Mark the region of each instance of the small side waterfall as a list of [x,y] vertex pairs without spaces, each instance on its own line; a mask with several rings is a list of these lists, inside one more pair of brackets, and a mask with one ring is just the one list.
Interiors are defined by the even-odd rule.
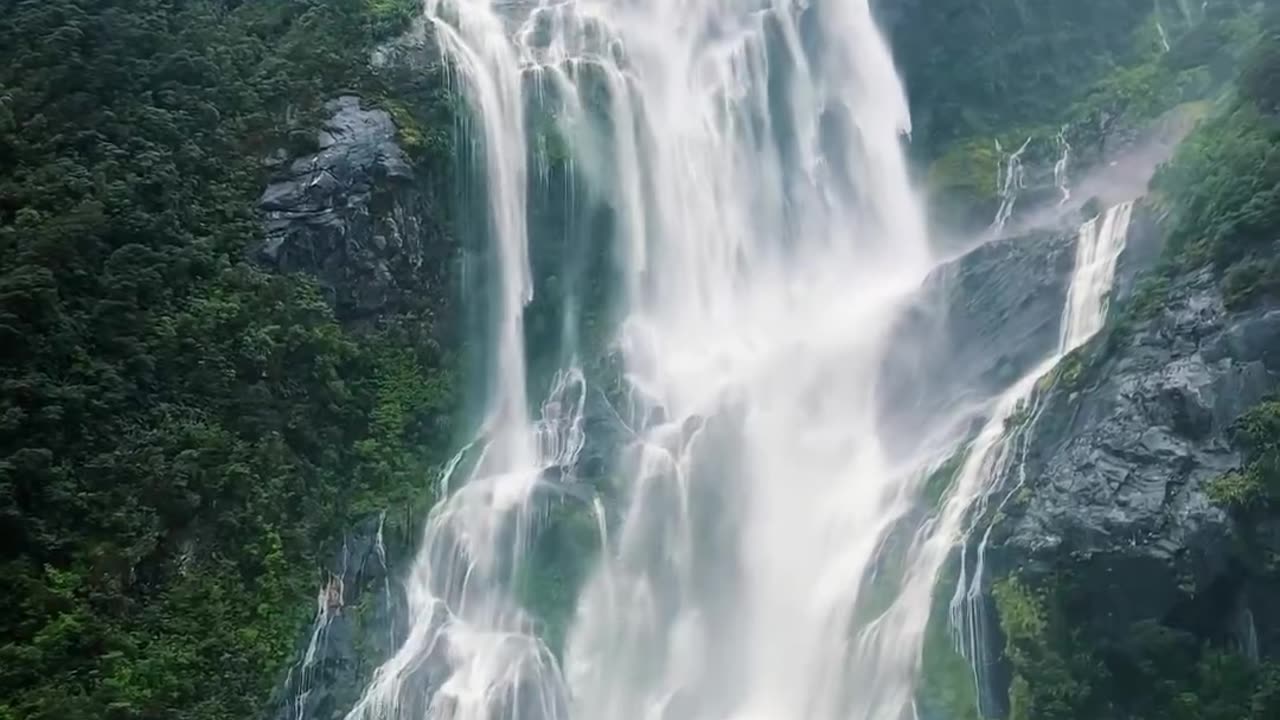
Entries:
[[1059,205],[1064,205],[1071,200],[1070,179],[1069,174],[1072,148],[1067,138],[1068,127],[1064,126],[1056,136],[1056,141],[1061,153],[1059,158],[1055,163],[1053,169],[1054,182],[1061,196]]
[[1025,169],[1021,158],[1033,140],[1029,137],[1015,152],[1006,154],[1000,142],[996,139],[996,151],[1000,158],[997,168],[997,191],[1000,203],[991,227],[993,234],[999,234],[1004,228],[1013,214],[1019,194],[1025,187]]
[[[960,575],[950,605],[950,622],[959,649],[974,669],[980,706],[987,683],[983,673],[987,661],[996,654],[983,645],[988,634],[984,606],[985,557],[992,527],[980,528],[977,524],[986,517],[995,492],[1004,490],[996,511],[1014,496],[1026,480],[1023,454],[1029,431],[1034,428],[1042,410],[1036,390],[1040,380],[1053,371],[1065,356],[1090,341],[1104,326],[1119,256],[1124,250],[1134,204],[1131,200],[1115,206],[1082,224],[1077,235],[1075,262],[1060,322],[1060,335],[1056,351],[1006,390],[996,401],[986,423],[974,439],[941,514],[937,536],[943,540],[930,562],[945,562],[946,538],[969,537],[971,541],[961,546]],[[973,559],[967,557],[973,534],[981,529]]]

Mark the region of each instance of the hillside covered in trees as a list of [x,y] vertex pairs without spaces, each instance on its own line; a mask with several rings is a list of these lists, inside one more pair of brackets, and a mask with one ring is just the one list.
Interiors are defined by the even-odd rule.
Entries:
[[317,556],[355,514],[421,500],[424,477],[447,447],[455,394],[445,309],[424,306],[355,330],[339,322],[315,278],[268,273],[248,260],[247,250],[263,234],[255,207],[268,173],[264,157],[314,142],[322,103],[343,90],[396,99],[444,141],[418,144],[415,162],[437,174],[448,171],[451,109],[440,75],[376,72],[368,61],[375,44],[404,30],[419,7],[408,0],[6,0],[0,4],[0,469],[0,719],[249,718],[261,711],[313,609]]

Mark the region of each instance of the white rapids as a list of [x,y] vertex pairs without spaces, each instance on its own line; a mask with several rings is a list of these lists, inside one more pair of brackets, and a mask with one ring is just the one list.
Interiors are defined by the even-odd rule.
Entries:
[[[446,474],[447,497],[431,514],[407,588],[411,632],[400,648],[378,671],[350,720],[900,720],[911,717],[923,637],[939,569],[965,533],[971,507],[987,491],[975,452],[944,507],[911,547],[909,566],[888,608],[870,621],[856,614],[887,533],[916,506],[926,472],[938,456],[893,458],[881,433],[881,372],[895,325],[936,265],[900,146],[910,127],[904,91],[866,0],[564,0],[500,4],[479,0],[428,0],[425,11],[473,113],[471,133],[488,185],[488,232],[497,262],[486,421]],[[578,172],[611,208],[623,314],[614,336],[631,402],[621,415],[636,439],[620,453],[615,471],[623,496],[612,528],[599,512],[604,553],[580,594],[561,663],[540,638],[513,585],[538,521],[535,496],[581,453],[587,377],[578,367],[564,367],[538,412],[530,412],[522,313],[532,294],[528,197],[537,184],[527,114],[531,106],[552,112]],[[1077,264],[1093,268],[1072,301],[1070,343],[1093,328],[1098,292],[1114,274],[1114,248],[1098,248]],[[1010,211],[1021,177],[1015,153],[1003,178]],[[987,414],[1009,414],[1007,394]],[[1000,446],[998,435],[976,441]]]

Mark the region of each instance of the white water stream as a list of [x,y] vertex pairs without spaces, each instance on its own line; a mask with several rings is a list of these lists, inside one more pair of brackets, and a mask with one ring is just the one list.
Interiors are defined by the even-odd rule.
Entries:
[[[911,716],[923,635],[939,570],[964,534],[973,506],[987,495],[1001,432],[984,429],[946,503],[911,546],[905,573],[886,608],[870,620],[857,615],[886,536],[913,508],[936,452],[894,458],[881,434],[880,379],[893,329],[935,265],[899,144],[910,128],[904,92],[866,1],[575,0],[499,6],[480,0],[429,0],[426,10],[472,110],[474,139],[488,187],[488,234],[496,255],[488,412],[476,440],[459,454],[443,481],[450,495],[431,513],[407,588],[410,633],[349,715],[354,720],[837,720],[899,720]],[[581,453],[587,379],[578,367],[562,368],[540,410],[530,414],[522,313],[532,294],[529,228],[531,106],[551,111],[579,172],[613,209],[624,316],[615,334],[631,399],[622,419],[636,436],[617,458],[620,525],[600,529],[608,547],[579,597],[561,668],[518,599],[517,578],[540,520],[537,499]],[[1123,212],[1108,214],[1100,233],[1114,245],[1082,239],[1063,346],[1090,336],[1111,278]],[[1032,377],[996,400],[987,427],[998,427],[1035,382]],[[1003,178],[1011,205],[1021,178],[1015,153]]]
[[[1133,201],[1118,204],[1080,226],[1077,238],[1075,262],[1060,323],[1060,334],[1056,351],[998,396],[986,423],[971,444],[942,511],[940,525],[932,539],[939,544],[925,569],[936,574],[945,558],[946,544],[981,531],[973,563],[968,562],[967,547],[962,548],[961,574],[950,603],[950,622],[960,650],[974,669],[980,704],[986,683],[985,666],[992,653],[982,645],[988,636],[983,610],[985,557],[992,527],[980,528],[977,524],[984,515],[996,489],[1005,490],[1000,505],[1011,500],[1026,480],[1021,456],[1028,435],[1037,422],[1044,407],[1036,404],[1036,386],[1068,355],[1092,339],[1104,326],[1118,261],[1124,249],[1132,215]],[[1012,487],[1002,480],[1012,479]]]

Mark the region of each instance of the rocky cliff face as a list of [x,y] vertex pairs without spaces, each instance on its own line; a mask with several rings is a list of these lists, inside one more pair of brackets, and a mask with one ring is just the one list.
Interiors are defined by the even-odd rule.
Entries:
[[[1185,644],[1191,658],[1199,647],[1228,647],[1255,661],[1280,655],[1280,599],[1273,564],[1280,551],[1274,519],[1247,528],[1214,501],[1214,481],[1245,464],[1233,430],[1238,419],[1280,386],[1280,310],[1270,305],[1233,313],[1224,306],[1218,278],[1208,268],[1174,278],[1159,304],[1121,317],[1109,333],[1060,366],[1054,384],[1043,397],[1043,411],[1029,428],[1024,455],[1001,489],[1011,500],[992,516],[992,542],[987,555],[992,586],[1011,578],[1027,588],[1044,623],[1034,651],[1026,651],[1027,636],[1008,632],[1012,607],[1002,607],[1004,630],[986,639],[994,648],[1009,642],[1015,666],[1034,658],[1074,656],[1070,678],[1093,695],[1072,699],[1076,709],[1107,694],[1098,688],[1129,671],[1147,638],[1138,628],[1155,628]],[[1138,688],[1129,694],[1155,695],[1154,688]],[[1056,680],[1042,677],[1030,679],[1047,687]],[[1174,670],[1158,680],[1173,683]]]
[[1026,460],[1028,483],[1018,491],[1021,500],[998,525],[1005,536],[998,547],[1006,566],[1054,563],[1065,550],[1090,578],[1083,583],[1107,611],[1105,622],[1124,624],[1145,618],[1168,618],[1181,602],[1192,601],[1209,589],[1232,580],[1232,528],[1226,513],[1208,500],[1206,484],[1242,463],[1230,440],[1231,423],[1275,388],[1280,371],[1280,311],[1262,309],[1239,315],[1226,313],[1213,276],[1204,270],[1180,280],[1159,312],[1110,340],[1115,346],[1075,384],[1063,383],[1050,394],[1032,436]]
[[275,720],[334,720],[344,717],[359,697],[373,670],[402,642],[405,630],[404,596],[397,569],[405,567],[413,555],[416,521],[411,516],[393,516],[383,513],[365,520],[343,534],[342,542],[322,568],[314,619],[286,676],[273,697],[268,715]]
[[[447,229],[440,184],[399,143],[400,131],[390,113],[348,94],[325,104],[329,116],[315,135],[315,151],[290,157],[282,151],[269,161],[277,171],[259,199],[266,239],[250,251],[255,260],[281,273],[303,273],[316,277],[341,321],[357,330],[405,316],[419,329],[434,333],[439,309],[446,307],[457,246]],[[412,559],[422,519],[410,516],[407,508],[372,514],[345,530],[318,573],[319,582],[313,623],[299,640],[294,660],[271,701],[267,716],[276,720],[338,720],[353,707],[373,671],[403,640],[404,600],[400,578]]]
[[915,443],[924,440],[939,419],[953,417],[958,406],[983,402],[1014,382],[1054,351],[1058,341],[1059,321],[1074,260],[1076,233],[1073,213],[1053,225],[987,241],[941,266],[926,281],[924,289],[897,328],[883,369],[882,420],[892,426],[884,435],[896,442]]
[[281,272],[304,272],[318,277],[341,319],[356,323],[418,306],[443,292],[451,266],[452,245],[441,221],[446,216],[430,181],[397,142],[397,127],[388,111],[373,108],[356,96],[341,96],[324,106],[331,114],[315,136],[317,151],[290,158],[281,155],[272,160],[280,169],[259,200],[266,227],[265,241],[252,252],[257,260]]

